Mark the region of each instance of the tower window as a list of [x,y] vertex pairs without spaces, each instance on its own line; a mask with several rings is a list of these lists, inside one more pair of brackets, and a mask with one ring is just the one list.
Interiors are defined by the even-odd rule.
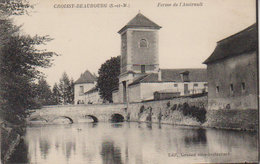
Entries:
[[218,85],[217,87],[216,85],[216,93],[219,93],[219,89],[220,90]]
[[84,93],[84,86],[80,86],[80,92],[79,93],[80,95]]
[[141,39],[139,45],[141,47],[148,47],[148,44],[146,39]]
[[245,83],[243,82],[242,81],[241,86],[242,91],[245,91]]
[[233,84],[230,84],[230,91],[233,95],[234,87],[233,89]]
[[141,65],[141,73],[145,73],[145,65]]

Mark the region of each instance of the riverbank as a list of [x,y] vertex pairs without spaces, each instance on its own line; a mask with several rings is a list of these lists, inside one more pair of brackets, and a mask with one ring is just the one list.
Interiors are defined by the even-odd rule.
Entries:
[[1,162],[4,163],[8,163],[10,158],[15,151],[18,145],[24,140],[25,128],[24,126],[12,125],[8,123],[4,122],[1,122],[1,127],[0,125],[1,131]]

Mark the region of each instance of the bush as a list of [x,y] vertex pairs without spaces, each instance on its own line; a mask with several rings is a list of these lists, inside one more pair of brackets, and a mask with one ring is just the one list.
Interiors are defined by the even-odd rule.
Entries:
[[138,113],[143,113],[145,109],[144,105],[143,104],[140,108],[140,112]]
[[183,105],[179,105],[179,110],[182,111],[183,115],[185,116],[189,116],[195,118],[196,118],[197,121],[201,123],[204,123],[206,120],[206,112],[207,112],[205,108],[204,107],[198,108],[200,107],[192,106],[191,107],[187,104],[189,103],[184,103]]

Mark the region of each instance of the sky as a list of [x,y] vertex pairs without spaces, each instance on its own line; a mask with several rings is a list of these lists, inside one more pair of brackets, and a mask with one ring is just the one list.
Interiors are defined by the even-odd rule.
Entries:
[[[95,0],[31,0],[29,1],[36,6],[31,11],[29,15],[15,16],[14,20],[17,25],[22,25],[22,30],[24,34],[35,35],[49,35],[53,40],[41,48],[58,53],[60,56],[54,58],[53,67],[46,69],[41,69],[45,74],[48,82],[52,87],[55,82],[59,82],[63,72],[65,72],[76,81],[79,77],[86,69],[93,73],[97,74],[100,67],[104,62],[112,57],[120,55],[120,36],[117,32],[140,12],[147,17],[162,27],[159,32],[159,60],[160,68],[207,68],[202,62],[206,60],[214,50],[217,41],[221,40],[244,29],[256,22],[256,11],[255,0],[170,0]],[[62,4],[108,4],[107,8],[57,8],[53,7]],[[196,2],[202,4],[202,6],[180,6],[179,3],[191,3]],[[128,6],[119,8],[115,7],[110,8],[109,4],[125,4]],[[171,6],[166,7],[162,4],[171,4]],[[174,2],[179,6],[173,6]]]

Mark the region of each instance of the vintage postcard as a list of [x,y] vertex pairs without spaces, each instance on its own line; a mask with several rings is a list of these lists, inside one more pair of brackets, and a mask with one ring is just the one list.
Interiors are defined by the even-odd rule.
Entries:
[[13,164],[27,163],[38,164],[143,164],[232,163],[258,163],[259,91],[258,31],[257,0],[56,0],[0,0],[0,78],[1,162]]

